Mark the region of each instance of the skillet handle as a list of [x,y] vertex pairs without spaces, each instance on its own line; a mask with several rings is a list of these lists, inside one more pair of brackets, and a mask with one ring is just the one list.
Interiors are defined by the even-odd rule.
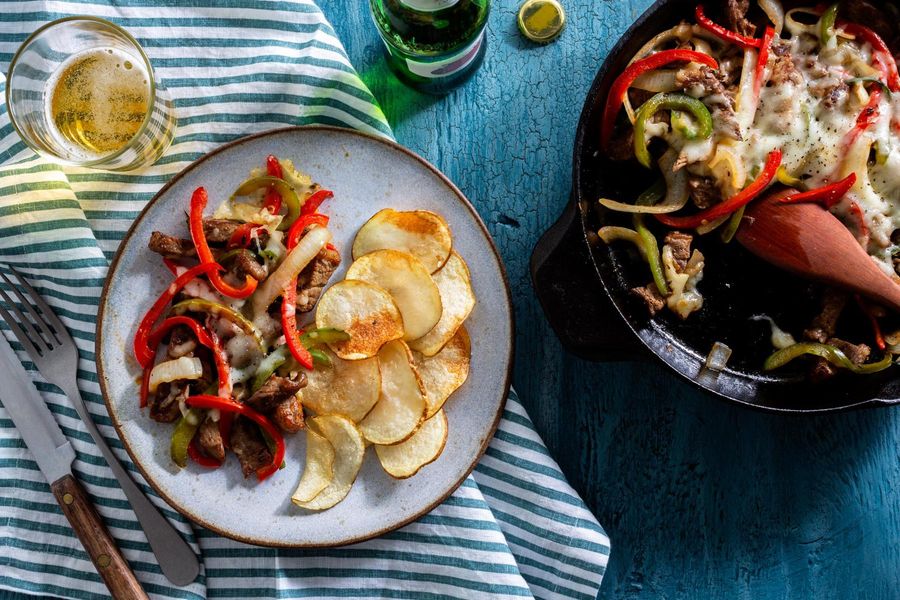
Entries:
[[609,299],[593,264],[576,207],[576,203],[572,199],[554,225],[547,230],[535,246],[530,263],[533,286],[547,318],[566,350],[582,358],[594,361],[632,360],[646,357],[646,350],[635,337]]

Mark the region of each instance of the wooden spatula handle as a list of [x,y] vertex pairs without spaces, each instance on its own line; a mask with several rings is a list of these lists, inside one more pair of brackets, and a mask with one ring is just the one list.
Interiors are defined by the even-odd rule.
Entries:
[[70,473],[51,484],[51,488],[61,508],[115,600],[148,599],[147,595],[142,588],[140,583],[119,550],[80,483]]

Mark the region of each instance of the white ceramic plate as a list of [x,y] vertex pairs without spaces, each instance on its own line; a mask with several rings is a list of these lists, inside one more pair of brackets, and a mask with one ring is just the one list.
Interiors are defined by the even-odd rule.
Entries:
[[[174,508],[193,521],[228,537],[259,545],[297,547],[333,546],[361,541],[395,529],[430,511],[457,488],[476,464],[496,428],[508,392],[512,345],[512,320],[508,288],[503,267],[486,228],[462,193],[425,160],[390,142],[339,128],[313,127],[283,129],[238,140],[207,155],[180,173],[150,202],[128,232],[112,264],[101,301],[96,350],[101,386],[110,416],[127,451],[152,487]],[[193,464],[179,471],[170,458],[169,441],[174,425],[156,423],[139,409],[137,380],[140,372],[131,350],[136,323],[172,278],[157,256],[146,248],[154,229],[189,238],[185,215],[192,191],[202,184],[210,194],[210,208],[233,192],[252,167],[262,166],[268,153],[293,160],[299,169],[336,194],[323,208],[331,217],[330,227],[344,260],[332,281],[341,280],[350,262],[350,247],[356,231],[373,214],[386,206],[400,210],[425,209],[442,214],[453,229],[455,249],[468,261],[478,302],[466,324],[472,340],[472,359],[469,379],[445,405],[450,427],[446,448],[440,458],[411,478],[398,482],[383,472],[373,451],[368,451],[356,483],[345,500],[332,509],[318,513],[296,508],[290,501],[305,459],[305,433],[287,436],[287,467],[262,483],[242,477],[236,457],[230,454],[224,467],[211,471]]]

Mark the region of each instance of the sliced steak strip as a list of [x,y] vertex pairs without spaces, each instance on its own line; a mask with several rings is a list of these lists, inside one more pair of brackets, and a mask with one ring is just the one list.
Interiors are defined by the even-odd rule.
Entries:
[[859,344],[855,344],[838,338],[833,337],[828,339],[827,343],[842,351],[850,360],[854,365],[861,365],[865,363],[871,354],[871,348],[867,345],[863,343]]
[[299,398],[295,395],[288,398],[277,405],[271,413],[271,418],[278,427],[287,433],[295,433],[304,428],[305,424],[302,404]]
[[340,264],[341,258],[340,254],[337,250],[326,247],[316,257],[298,276],[297,295],[297,312],[308,312],[312,310],[331,276]]
[[699,65],[692,63],[676,71],[676,84],[686,93],[702,100],[711,112],[716,132],[724,136],[740,141],[742,137],[735,113],[735,101],[732,93],[725,88],[724,76],[706,65]]
[[671,246],[673,258],[678,268],[678,272],[683,272],[691,256],[691,244],[694,236],[678,231],[671,231],[664,237],[664,245]]
[[148,246],[150,250],[166,258],[175,259],[188,258],[197,256],[192,240],[183,239],[168,235],[158,231],[153,231]]
[[723,196],[713,177],[693,175],[688,175],[688,186],[690,195],[696,207],[702,210],[710,207],[723,201]]
[[829,288],[823,294],[821,312],[814,318],[809,328],[803,332],[803,337],[808,340],[823,343],[827,343],[828,339],[833,337],[836,329],[838,320],[846,305],[848,300],[848,295],[844,292]]
[[201,425],[197,434],[197,443],[206,455],[222,462],[225,458],[225,451],[224,442],[220,432],[218,423],[207,417]]
[[168,341],[167,353],[169,358],[175,359],[193,354],[197,347],[197,343],[191,331],[185,325],[178,325],[171,330],[169,342]]
[[654,283],[651,283],[646,286],[632,288],[631,292],[645,303],[651,316],[654,316],[666,306],[666,301],[660,294]]
[[268,276],[268,270],[266,266],[258,262],[254,253],[247,249],[243,249],[238,251],[234,258],[233,262],[232,271],[238,280],[243,280],[248,275],[258,281],[262,281]]
[[237,417],[233,423],[230,438],[230,446],[239,459],[244,478],[248,478],[261,468],[271,464],[273,460],[273,456],[267,446],[258,427],[254,422],[242,417]]
[[727,10],[727,19],[728,23],[733,30],[742,35],[751,37],[755,35],[756,30],[756,26],[746,18],[750,5],[749,0],[727,0],[726,8]]
[[169,383],[163,383],[159,385],[156,394],[151,396],[149,400],[149,417],[155,421],[163,423],[171,423],[177,420],[181,415],[179,404],[179,400],[186,397],[184,389],[179,386],[174,387]]
[[259,412],[268,412],[284,401],[291,397],[307,384],[306,374],[300,373],[297,379],[273,375],[255,392],[247,399],[246,404]]

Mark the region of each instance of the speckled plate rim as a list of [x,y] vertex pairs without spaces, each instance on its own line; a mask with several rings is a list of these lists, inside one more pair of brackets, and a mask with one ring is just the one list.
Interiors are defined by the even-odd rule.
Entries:
[[[283,548],[324,548],[344,546],[369,540],[406,526],[432,511],[454,493],[471,473],[486,451],[500,423],[510,389],[515,348],[515,325],[512,299],[505,266],[493,240],[478,212],[461,191],[438,169],[416,153],[390,140],[351,129],[332,126],[315,125],[311,126],[293,126],[264,131],[237,139],[220,146],[194,161],[170,179],[143,208],[122,239],[110,264],[100,298],[97,322],[95,352],[99,383],[107,412],[119,438],[132,461],[150,487],[171,507],[187,519],[218,534],[240,542],[259,546]],[[269,540],[238,535],[207,521],[201,516],[180,505],[160,489],[148,475],[123,433],[121,425],[107,389],[102,347],[103,343],[103,324],[109,289],[125,247],[140,224],[157,202],[182,178],[202,165],[213,156],[259,138],[293,132],[305,133],[328,132],[361,137],[405,154],[433,173],[455,195],[477,224],[486,244],[498,263],[509,311],[508,316],[511,336],[502,389],[503,395],[484,441],[464,472],[438,499],[409,517],[363,535],[326,543],[280,543]]]

